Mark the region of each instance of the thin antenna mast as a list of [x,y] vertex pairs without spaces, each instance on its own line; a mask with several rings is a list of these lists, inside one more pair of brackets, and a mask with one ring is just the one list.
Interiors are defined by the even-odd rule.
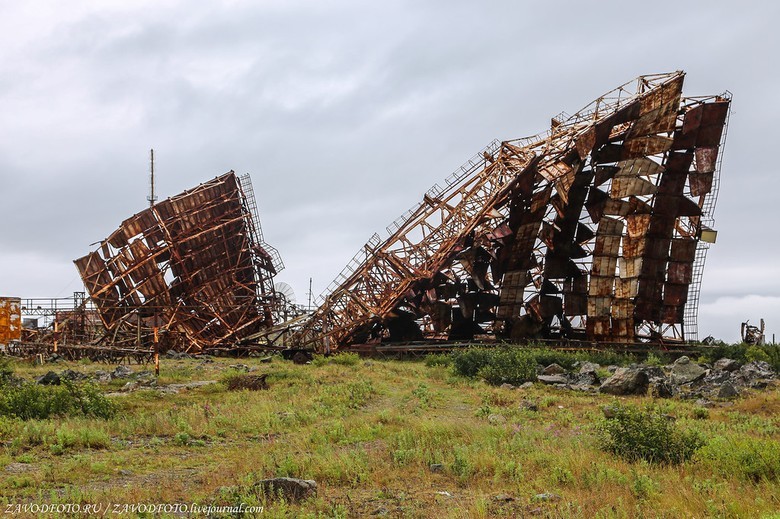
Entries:
[[146,198],[149,202],[150,207],[153,207],[157,199],[155,195],[154,165],[154,151],[152,148],[150,151],[150,195]]

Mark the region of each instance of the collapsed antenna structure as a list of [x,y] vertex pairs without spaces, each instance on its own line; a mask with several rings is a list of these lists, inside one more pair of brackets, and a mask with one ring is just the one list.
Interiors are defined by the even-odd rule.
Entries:
[[313,315],[293,336],[294,344],[321,350],[375,344],[382,341],[505,339],[515,341],[544,339],[609,343],[682,342],[696,338],[696,313],[704,256],[712,237],[713,213],[731,94],[698,97],[682,97],[683,71],[641,76],[603,95],[572,116],[564,114],[552,119],[550,129],[534,137],[491,143],[441,184],[434,185],[417,204],[389,226],[387,239],[375,234],[327,289]]

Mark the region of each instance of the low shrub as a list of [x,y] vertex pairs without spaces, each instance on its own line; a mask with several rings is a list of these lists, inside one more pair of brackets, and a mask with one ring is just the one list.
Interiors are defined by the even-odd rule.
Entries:
[[98,387],[91,383],[77,384],[64,380],[62,385],[56,386],[45,386],[37,384],[28,383],[17,386],[7,385],[0,386],[0,416],[6,416],[23,420],[40,420],[55,416],[92,416],[98,418],[112,418],[117,410],[116,404],[105,397]]
[[780,370],[780,345],[776,344],[755,345],[739,344],[727,345],[729,344],[723,344],[713,347],[701,348],[701,354],[707,362],[711,363],[716,361],[721,358],[728,358],[744,362],[749,362],[755,360],[767,361],[775,370]]
[[493,385],[498,385],[506,383],[513,384],[521,384],[527,381],[531,381],[536,379],[536,369],[537,363],[534,356],[523,350],[514,348],[516,349],[503,349],[497,350],[491,355],[489,363],[478,370],[477,375],[480,378]]
[[49,386],[27,383],[17,386],[5,385],[0,388],[0,416],[16,417],[23,420],[44,419],[54,416],[82,416],[104,418],[108,419],[115,415],[117,408],[116,404],[103,395],[99,388],[91,383],[77,384],[64,380],[62,385],[56,386]]
[[612,417],[602,419],[596,426],[597,436],[601,449],[617,455],[631,462],[643,460],[653,463],[677,464],[690,459],[704,443],[699,434],[694,431],[681,431],[669,417],[652,408],[641,409],[634,406],[617,406],[612,407]]

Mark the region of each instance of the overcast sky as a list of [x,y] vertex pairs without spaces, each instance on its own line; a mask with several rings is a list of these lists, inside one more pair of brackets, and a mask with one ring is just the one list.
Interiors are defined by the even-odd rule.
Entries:
[[87,253],[126,218],[147,206],[149,148],[155,148],[158,196],[165,198],[232,169],[252,176],[266,240],[280,250],[287,268],[277,278],[293,286],[299,302],[305,302],[309,276],[318,296],[365,241],[418,201],[422,193],[494,139],[506,140],[539,133],[561,110],[572,114],[601,94],[640,74],[686,70],[685,95],[734,93],[716,217],[718,242],[709,252],[701,296],[699,333],[736,341],[741,320],[766,318],[769,332],[780,331],[780,273],[775,162],[767,152],[777,150],[780,105],[777,101],[780,4],[769,2],[462,2],[236,1],[224,2],[160,1],[0,1],[0,208],[0,296],[63,297],[82,287],[72,260]]

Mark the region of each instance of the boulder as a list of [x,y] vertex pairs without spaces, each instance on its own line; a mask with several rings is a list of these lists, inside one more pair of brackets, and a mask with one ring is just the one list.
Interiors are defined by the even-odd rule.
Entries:
[[538,375],[537,380],[545,384],[567,384],[568,380],[566,376],[558,374],[559,375]]
[[49,371],[44,375],[36,379],[38,384],[47,385],[60,385],[61,381],[60,376],[53,371]]
[[133,369],[126,365],[120,363],[111,374],[111,378],[126,378],[133,374]]
[[110,382],[111,380],[111,375],[110,373],[103,370],[96,370],[96,371],[92,373],[92,375],[96,381],[101,382]]
[[588,371],[584,372],[580,372],[573,380],[572,384],[576,386],[591,386],[600,384],[600,380],[597,375],[595,371]]
[[490,424],[494,425],[498,425],[506,423],[507,419],[503,415],[499,414],[490,414],[487,419]]
[[657,398],[670,398],[674,396],[674,387],[670,384],[664,380],[657,380],[652,382],[650,387],[651,395]]
[[600,370],[600,365],[596,363],[588,362],[583,362],[580,367],[579,372],[580,374],[591,373],[595,373],[599,368]]
[[82,380],[88,377],[83,373],[75,371],[70,369],[66,369],[59,374],[60,379],[72,381]]
[[520,402],[518,408],[522,410],[534,411],[538,411],[538,406],[536,403],[525,399]]
[[641,395],[646,394],[649,382],[649,377],[643,370],[634,368],[618,368],[613,375],[603,382],[598,391],[602,393],[617,395]]
[[557,375],[566,373],[566,371],[563,367],[556,363],[554,363],[545,367],[542,371],[541,375]]
[[267,479],[258,481],[254,486],[258,491],[270,497],[276,497],[281,496],[286,500],[292,502],[296,502],[307,498],[316,495],[317,489],[316,481],[285,477],[277,477],[279,478]]
[[720,388],[717,394],[717,398],[726,399],[738,397],[740,393],[734,385],[729,382],[725,382]]
[[738,370],[742,366],[739,362],[733,359],[725,358],[721,358],[714,363],[713,370],[730,372]]
[[748,381],[760,379],[768,379],[773,377],[774,373],[770,365],[764,361],[753,361],[744,365],[739,369],[739,373]]
[[533,382],[529,381],[527,381],[518,386],[518,389],[524,390],[533,387]]
[[429,470],[433,473],[442,473],[444,470],[444,465],[440,463],[434,463],[429,466]]
[[500,388],[503,389],[510,390],[514,390],[515,388],[515,386],[511,384],[507,383],[503,383],[505,384],[501,384]]
[[670,382],[675,385],[687,384],[695,381],[705,376],[706,370],[697,364],[693,362],[686,356],[682,356],[673,363],[670,372]]

